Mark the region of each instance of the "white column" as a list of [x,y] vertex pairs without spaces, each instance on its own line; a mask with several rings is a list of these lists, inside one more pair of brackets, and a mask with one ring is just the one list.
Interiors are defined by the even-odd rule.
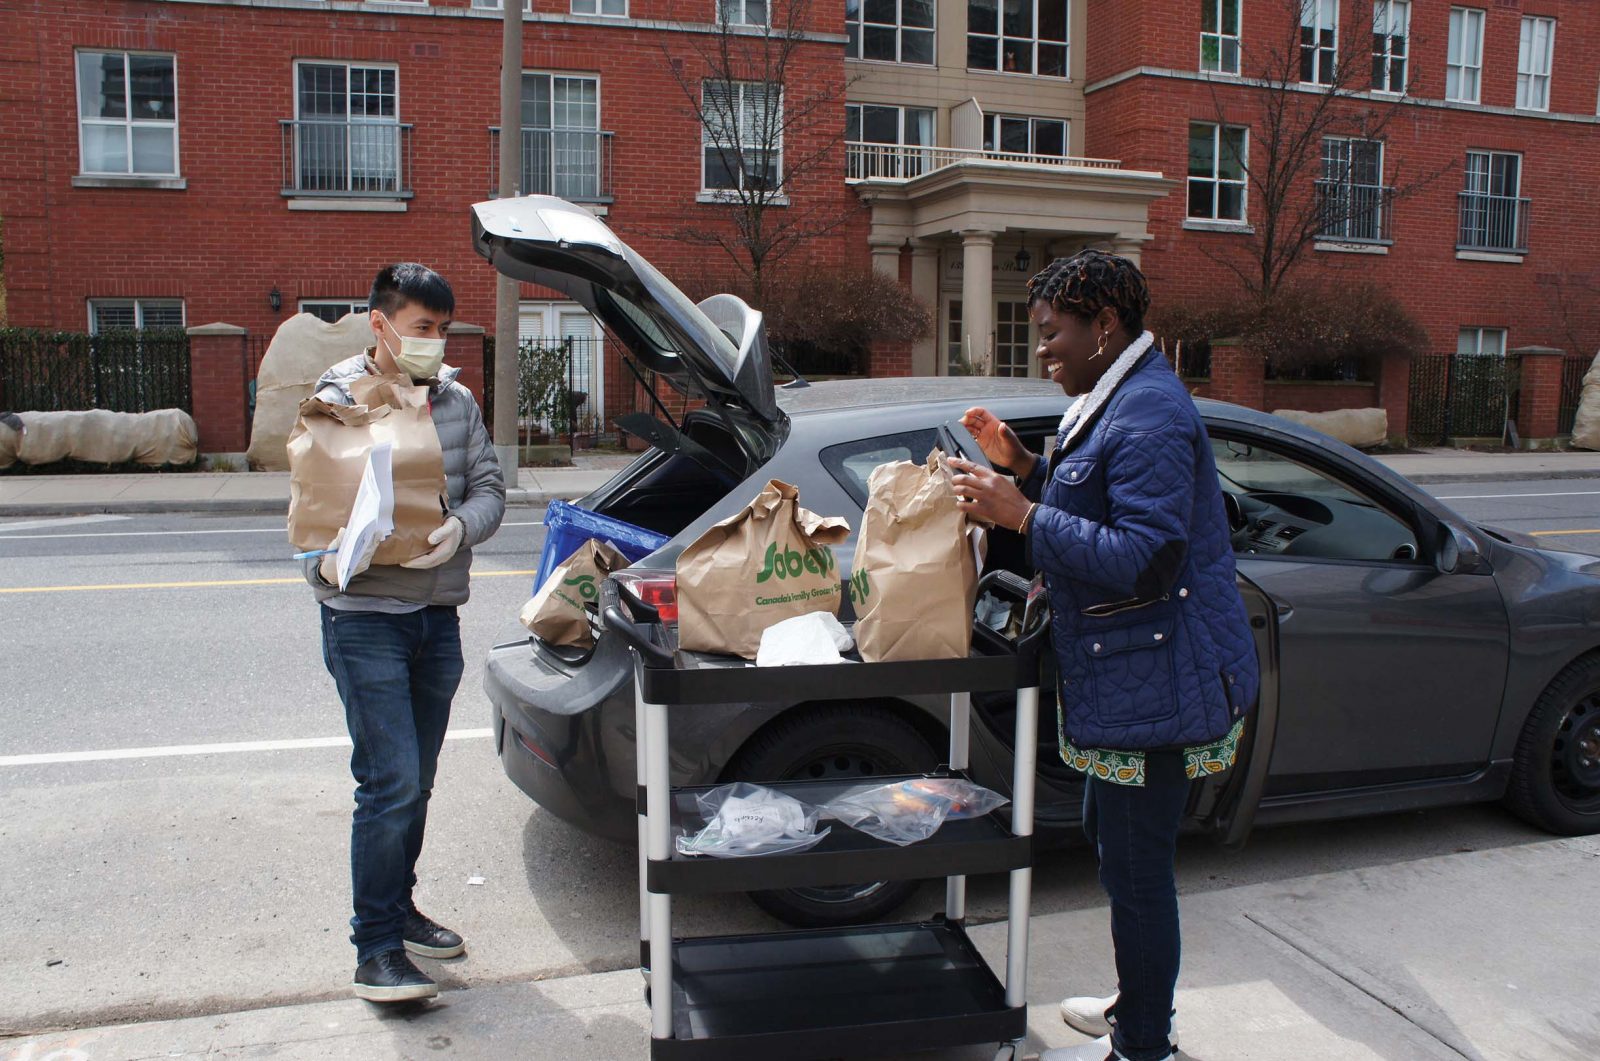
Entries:
[[912,240],[911,293],[926,307],[932,318],[933,324],[929,334],[912,345],[912,374],[916,376],[940,375],[940,352],[942,345],[939,327],[939,248],[937,244],[922,240]]
[[963,244],[962,318],[965,343],[964,357],[984,374],[992,374],[994,369],[991,348],[993,336],[993,248],[996,232],[984,230],[966,230],[961,233]]
[[871,252],[873,271],[898,283],[900,274],[900,257],[903,240],[898,238],[871,236],[868,241]]

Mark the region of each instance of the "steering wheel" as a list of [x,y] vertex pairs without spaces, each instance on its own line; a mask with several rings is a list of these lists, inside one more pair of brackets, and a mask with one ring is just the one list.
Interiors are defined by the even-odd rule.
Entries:
[[1232,533],[1237,534],[1245,530],[1248,525],[1248,521],[1238,497],[1230,492],[1222,491],[1227,522]]

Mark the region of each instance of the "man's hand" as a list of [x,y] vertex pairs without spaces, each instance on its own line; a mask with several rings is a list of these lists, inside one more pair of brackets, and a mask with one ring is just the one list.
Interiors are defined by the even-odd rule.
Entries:
[[994,466],[1010,470],[1014,475],[1025,476],[1032,470],[1035,457],[1022,443],[1016,434],[1005,422],[980,406],[967,410],[960,421],[973,436],[985,455]]
[[436,547],[429,552],[411,560],[403,562],[400,566],[412,569],[430,569],[446,563],[459,549],[463,540],[465,528],[462,520],[456,516],[449,516],[442,525],[428,536],[428,542]]
[[974,519],[985,521],[1010,530],[1018,530],[1031,505],[1011,479],[992,470],[981,468],[960,458],[952,458],[949,463],[956,473],[951,480],[958,496],[958,508]]
[[[319,563],[319,575],[324,582],[338,587],[337,552],[347,532],[345,528],[341,528],[327,548],[334,551],[322,557]],[[358,556],[351,570],[352,579],[368,569],[378,545],[377,536],[373,534],[362,554]]]

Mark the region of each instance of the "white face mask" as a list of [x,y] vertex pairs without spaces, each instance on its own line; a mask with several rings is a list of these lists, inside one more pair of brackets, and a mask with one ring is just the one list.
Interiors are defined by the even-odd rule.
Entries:
[[444,361],[446,340],[401,336],[386,315],[378,311],[384,322],[401,340],[398,354],[385,338],[384,344],[398,368],[414,381],[432,379],[436,377]]

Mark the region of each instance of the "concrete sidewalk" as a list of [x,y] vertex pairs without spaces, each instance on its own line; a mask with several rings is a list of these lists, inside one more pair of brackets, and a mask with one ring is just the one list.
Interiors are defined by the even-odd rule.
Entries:
[[[240,473],[158,473],[114,475],[42,476],[17,475],[0,476],[0,517],[46,516],[112,513],[125,514],[207,512],[282,514],[287,512],[289,485],[287,473],[244,472]],[[1600,452],[1481,453],[1440,448],[1419,453],[1381,456],[1378,460],[1421,485],[1480,480],[1536,480],[1600,477]],[[541,506],[553,499],[572,500],[598,488],[632,457],[607,455],[580,458],[571,468],[521,468],[517,487],[507,492],[510,505]]]
[[[1552,840],[1529,833],[1526,844],[1185,895],[1185,960],[1177,1001],[1184,1056],[1195,1061],[1590,1061],[1600,1055],[1600,983],[1581,913],[1600,904],[1600,838]],[[644,1061],[649,1055],[647,1013],[637,970],[447,991],[431,1005],[388,1010],[350,999],[145,1024],[89,1029],[0,1042],[0,1061],[269,1058],[290,1061],[441,1057],[488,1059],[520,1057],[566,1061]],[[1029,1053],[1083,1041],[1060,1021],[1056,1006],[1061,993],[1102,992],[1114,982],[1104,906],[1033,919]],[[972,930],[992,967],[1004,968],[1005,925],[992,923]],[[923,1061],[991,1061],[995,1048],[979,1046],[917,1055]]]

